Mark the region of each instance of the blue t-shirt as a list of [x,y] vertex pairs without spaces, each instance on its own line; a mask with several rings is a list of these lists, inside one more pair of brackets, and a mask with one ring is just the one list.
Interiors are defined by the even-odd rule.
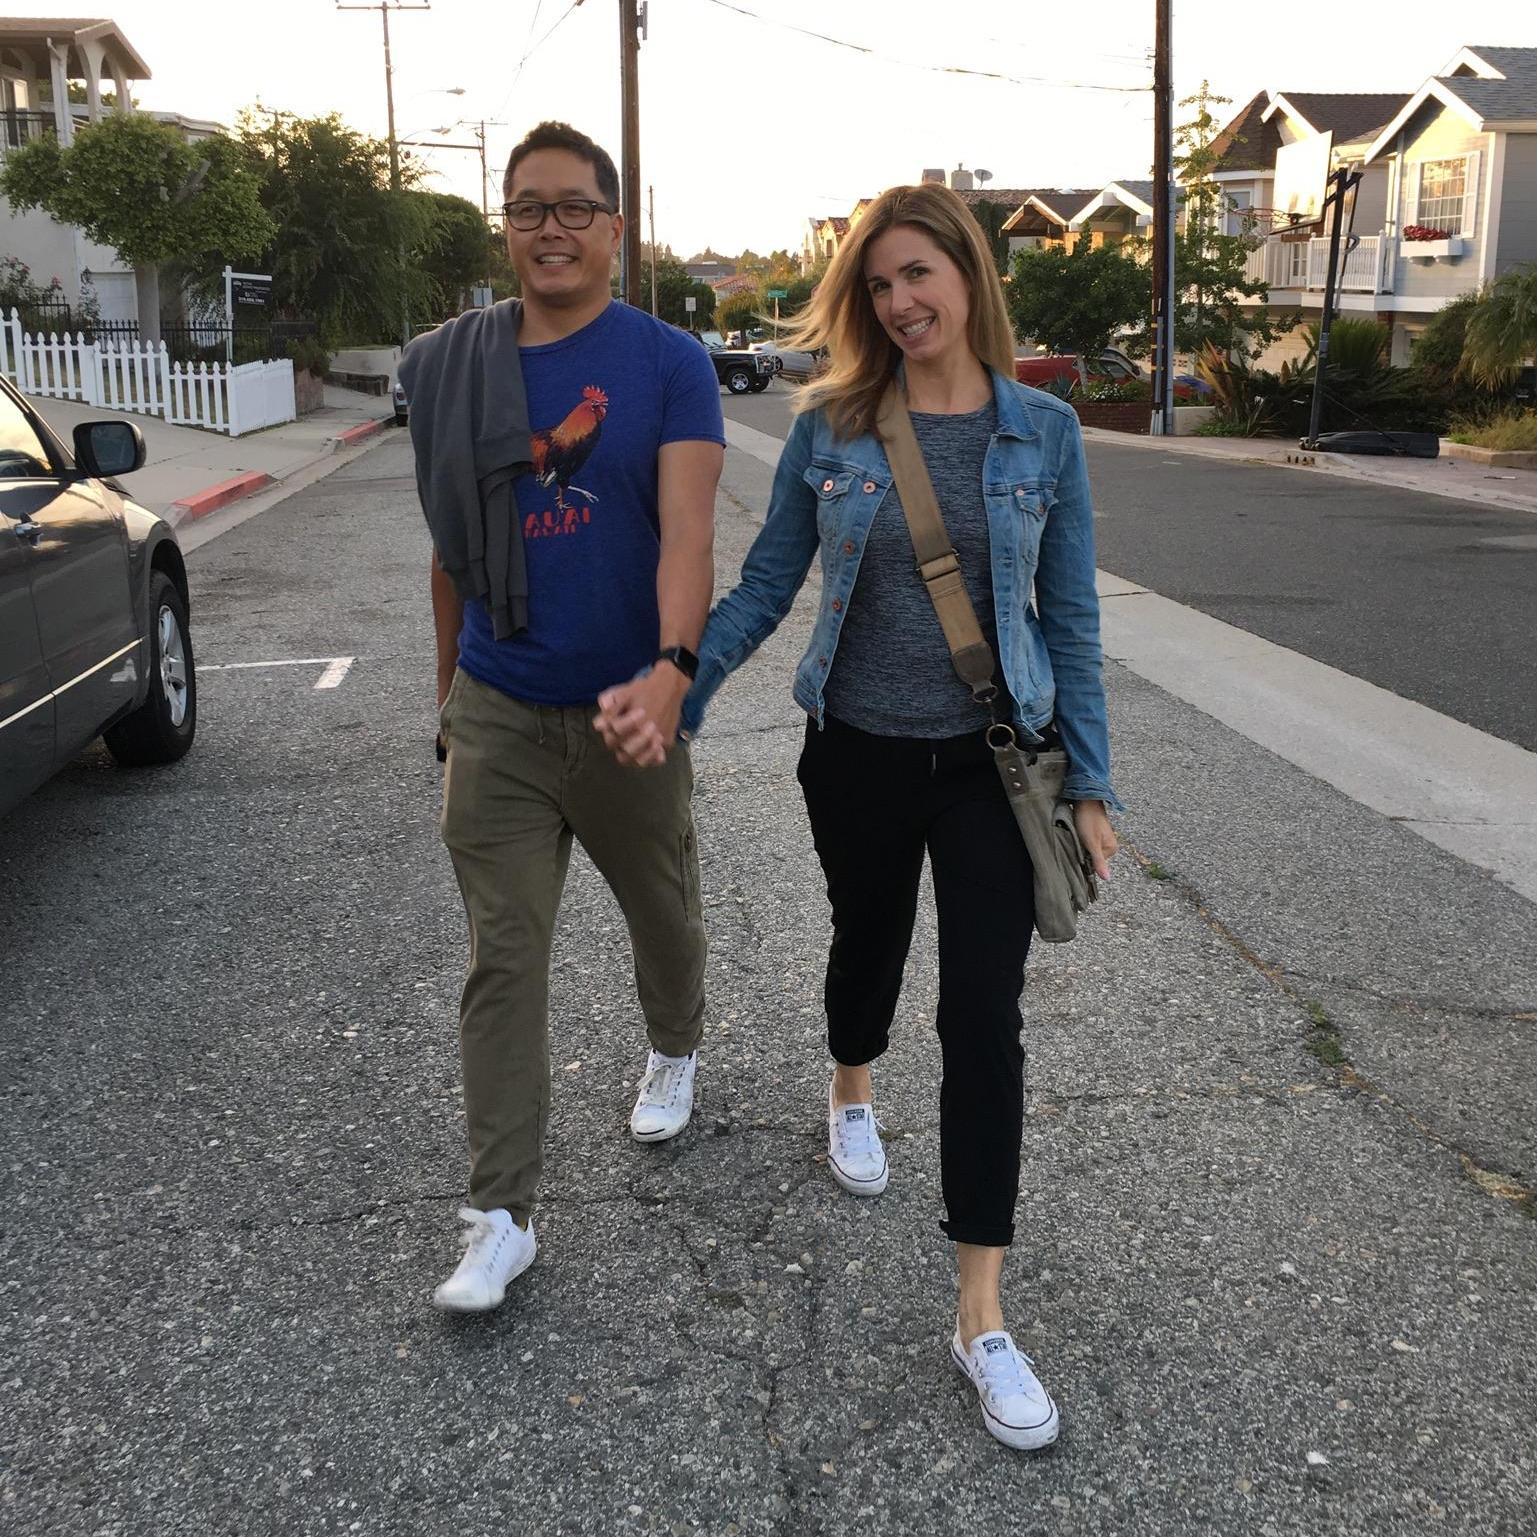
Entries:
[[630,306],[614,301],[593,322],[558,342],[519,349],[533,439],[534,470],[514,484],[529,583],[529,627],[497,642],[485,604],[466,600],[458,663],[470,676],[527,703],[555,706],[585,705],[653,662],[660,643],[656,583],[659,558],[658,453],[663,444],[691,440],[725,443],[719,387],[709,355],[690,336]]

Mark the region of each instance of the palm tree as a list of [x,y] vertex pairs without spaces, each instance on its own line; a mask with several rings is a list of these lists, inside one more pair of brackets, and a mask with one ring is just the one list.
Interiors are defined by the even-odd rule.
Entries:
[[1488,287],[1468,320],[1460,372],[1469,375],[1480,386],[1494,389],[1509,383],[1526,361],[1537,354],[1537,262],[1507,271]]

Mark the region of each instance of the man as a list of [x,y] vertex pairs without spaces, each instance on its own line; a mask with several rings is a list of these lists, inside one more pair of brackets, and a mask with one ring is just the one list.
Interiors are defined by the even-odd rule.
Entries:
[[[435,538],[431,577],[441,734],[447,752],[442,829],[466,906],[472,946],[459,1023],[471,1165],[464,1258],[433,1300],[456,1312],[492,1309],[536,1252],[531,1218],[549,1106],[548,978],[553,932],[572,839],[578,840],[614,892],[628,924],[650,1052],[629,1126],[637,1141],[665,1141],[689,1122],[702,1019],[705,952],[687,744],[674,741],[712,591],[713,501],[725,449],[719,391],[710,360],[685,334],[610,298],[610,270],[621,236],[618,173],[605,151],[565,123],[541,123],[511,153],[504,181],[506,245],[524,300],[461,317],[414,343],[402,360],[423,502]],[[640,774],[620,766],[592,729],[599,694],[636,679],[632,702],[670,746],[659,769]],[[525,395],[527,432],[517,430]]]

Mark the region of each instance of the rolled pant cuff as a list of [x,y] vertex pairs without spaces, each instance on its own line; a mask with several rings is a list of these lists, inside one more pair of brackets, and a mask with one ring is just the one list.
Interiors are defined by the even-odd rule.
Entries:
[[945,1220],[939,1224],[949,1241],[983,1247],[1009,1248],[1012,1244],[1014,1235],[1013,1223],[997,1227],[979,1226],[975,1224],[956,1223]]

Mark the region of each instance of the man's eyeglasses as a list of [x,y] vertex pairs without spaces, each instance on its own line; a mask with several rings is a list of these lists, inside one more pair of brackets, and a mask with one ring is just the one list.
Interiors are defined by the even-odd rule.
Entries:
[[503,212],[509,224],[515,229],[526,232],[535,231],[542,226],[548,214],[553,213],[559,225],[570,230],[581,230],[591,227],[597,212],[612,214],[616,210],[601,202],[584,199],[563,199],[552,203],[530,199],[510,202],[503,205]]

